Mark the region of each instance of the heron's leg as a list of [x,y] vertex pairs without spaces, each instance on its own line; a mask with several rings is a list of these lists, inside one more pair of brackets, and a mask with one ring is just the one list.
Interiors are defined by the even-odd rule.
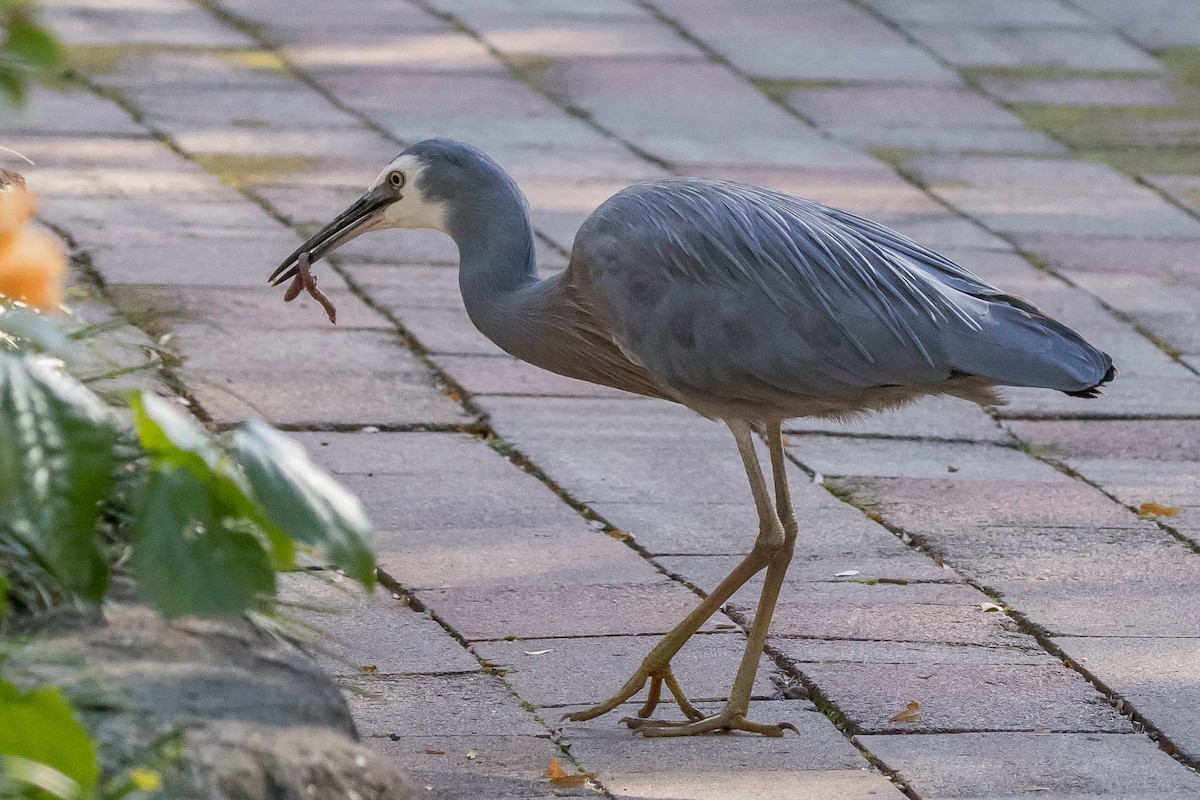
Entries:
[[781,587],[793,554],[798,528],[788,489],[780,421],[775,420],[768,423],[768,444],[770,452],[777,506],[772,513],[783,528],[783,544],[771,557],[748,641],[738,673],[725,708],[714,716],[685,723],[673,723],[636,719],[623,720],[626,724],[648,736],[684,736],[719,730],[738,730],[780,737],[786,729],[797,730],[789,723],[766,725],[749,721],[746,717],[755,677]]
[[656,707],[664,681],[686,715],[696,721],[704,716],[688,702],[670,670],[670,661],[698,629],[739,589],[752,577],[773,562],[775,555],[785,543],[785,532],[775,512],[754,447],[752,429],[749,423],[742,421],[726,421],[733,434],[743,461],[760,521],[760,529],[752,550],[718,585],[712,592],[653,648],[633,675],[616,694],[596,706],[564,716],[568,721],[582,721],[594,718],[610,711],[636,694],[649,680],[651,684],[648,700],[639,712],[639,717],[647,717]]

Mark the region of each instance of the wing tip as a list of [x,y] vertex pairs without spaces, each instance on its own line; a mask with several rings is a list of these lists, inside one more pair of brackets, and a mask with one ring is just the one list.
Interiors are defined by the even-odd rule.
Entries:
[[1065,391],[1064,393],[1070,396],[1088,399],[1093,399],[1103,395],[1103,392],[1100,387],[1114,380],[1118,373],[1117,369],[1110,361],[1107,369],[1103,377],[1095,384],[1085,389],[1072,391]]

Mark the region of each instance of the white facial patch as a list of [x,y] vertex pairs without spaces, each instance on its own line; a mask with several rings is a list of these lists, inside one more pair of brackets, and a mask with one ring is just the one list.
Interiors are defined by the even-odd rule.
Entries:
[[406,229],[427,228],[447,232],[446,210],[444,202],[427,200],[418,189],[420,174],[425,167],[415,155],[400,155],[377,178],[371,188],[385,184],[394,170],[404,173],[405,180],[401,193],[401,199],[387,207],[384,211],[383,218],[376,228],[402,228]]

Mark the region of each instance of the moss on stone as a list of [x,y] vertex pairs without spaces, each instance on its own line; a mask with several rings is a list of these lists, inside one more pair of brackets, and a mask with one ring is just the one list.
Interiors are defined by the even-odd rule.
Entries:
[[837,81],[802,79],[779,79],[756,76],[751,76],[749,79],[752,84],[771,99],[781,103],[786,102],[791,93],[804,90],[839,88],[846,84]]
[[[1131,106],[1109,107],[1069,105],[1018,105],[1013,107],[1030,128],[1046,133],[1092,159],[1106,163],[1128,174],[1200,174],[1200,47],[1173,47],[1156,53],[1172,75],[1177,102],[1170,106]],[[1046,79],[1080,77],[1097,78],[1131,77],[1142,73],[1073,70],[1051,67],[1028,67],[1015,69],[973,70],[976,75],[1001,75],[1034,79]]]
[[218,52],[219,57],[227,63],[233,66],[261,72],[279,72],[288,70],[288,65],[278,53],[266,50],[227,50]]
[[194,159],[200,166],[219,177],[225,183],[237,188],[251,184],[277,182],[309,167],[311,160],[303,156],[285,155],[197,154]]

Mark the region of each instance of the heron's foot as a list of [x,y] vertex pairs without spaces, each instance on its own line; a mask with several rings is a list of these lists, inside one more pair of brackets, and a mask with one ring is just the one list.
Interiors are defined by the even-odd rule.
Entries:
[[726,710],[718,714],[688,721],[651,720],[636,718],[625,718],[620,721],[634,731],[648,737],[672,737],[741,731],[772,737],[782,737],[785,731],[790,730],[799,735],[799,730],[793,723],[783,722],[771,725],[758,723],[748,720],[743,713]]
[[617,693],[603,702],[584,710],[565,715],[563,719],[567,721],[582,721],[589,720],[609,712],[635,695],[649,681],[650,685],[646,701],[637,713],[640,718],[649,717],[661,701],[663,685],[666,686],[686,717],[694,721],[702,720],[704,716],[687,698],[672,672],[669,664],[660,668],[647,667],[644,663]]

